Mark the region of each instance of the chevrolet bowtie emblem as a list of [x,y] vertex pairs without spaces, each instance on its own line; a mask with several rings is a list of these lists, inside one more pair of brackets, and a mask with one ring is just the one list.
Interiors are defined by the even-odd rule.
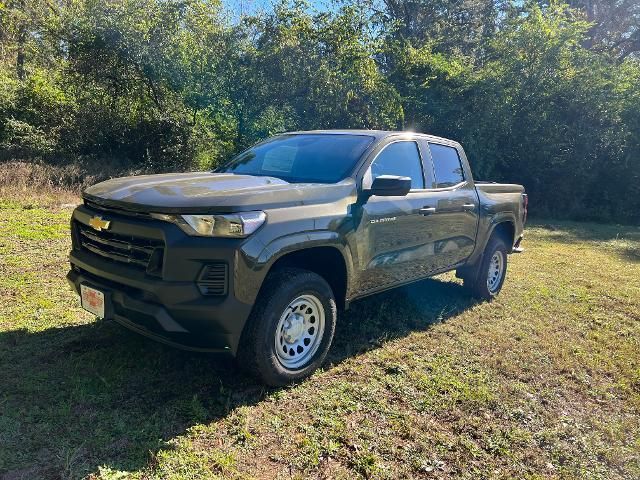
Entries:
[[109,229],[110,225],[110,221],[102,219],[103,218],[99,216],[95,216],[90,219],[89,224],[91,227],[98,231],[105,230]]

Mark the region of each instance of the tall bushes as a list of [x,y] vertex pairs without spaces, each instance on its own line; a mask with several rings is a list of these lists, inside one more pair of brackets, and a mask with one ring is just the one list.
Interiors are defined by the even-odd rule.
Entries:
[[640,63],[630,41],[619,47],[619,38],[633,38],[634,30],[613,32],[609,43],[591,13],[558,4],[491,2],[483,0],[394,1],[341,3],[328,12],[315,13],[302,1],[278,4],[271,13],[231,21],[220,3],[208,0],[67,0],[11,0],[0,4],[0,158],[44,159],[49,162],[81,161],[85,158],[114,158],[131,168],[158,171],[208,167],[263,137],[285,130],[323,128],[409,128],[455,138],[465,144],[476,174],[483,178],[524,183],[531,195],[532,209],[547,214],[626,221],[640,221]]

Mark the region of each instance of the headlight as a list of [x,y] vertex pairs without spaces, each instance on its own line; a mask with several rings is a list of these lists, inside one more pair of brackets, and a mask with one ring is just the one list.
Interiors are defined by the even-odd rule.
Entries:
[[151,216],[156,219],[170,222],[179,226],[185,233],[195,236],[224,237],[243,238],[255,232],[266,220],[266,214],[261,211],[254,211],[252,212],[243,212],[235,214],[217,215],[175,215],[169,214],[151,213]]

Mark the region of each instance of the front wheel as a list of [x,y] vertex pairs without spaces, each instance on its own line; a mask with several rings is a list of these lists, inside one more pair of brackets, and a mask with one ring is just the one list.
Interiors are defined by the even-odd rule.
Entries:
[[507,248],[503,240],[498,237],[492,237],[489,241],[485,249],[481,263],[473,276],[464,278],[464,283],[465,287],[469,288],[473,295],[479,298],[490,300],[497,296],[501,289],[505,280],[507,268]]
[[337,314],[336,304],[331,288],[322,277],[312,272],[293,268],[287,268],[269,274],[245,328],[238,351],[238,362],[241,367],[259,378],[266,384],[273,386],[282,386],[307,377],[322,364],[330,347],[335,329]]

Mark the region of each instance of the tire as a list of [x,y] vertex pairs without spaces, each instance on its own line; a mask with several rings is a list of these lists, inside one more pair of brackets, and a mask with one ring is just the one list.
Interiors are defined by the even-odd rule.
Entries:
[[309,271],[293,268],[286,268],[269,274],[266,279],[246,325],[241,338],[237,356],[237,363],[241,368],[270,386],[281,386],[293,383],[309,376],[324,362],[334,335],[337,316],[337,307],[331,287],[321,276]]
[[498,295],[505,281],[507,269],[507,248],[505,243],[499,236],[492,236],[487,244],[480,265],[473,275],[464,277],[464,286],[469,289],[474,297],[486,300],[491,300]]

